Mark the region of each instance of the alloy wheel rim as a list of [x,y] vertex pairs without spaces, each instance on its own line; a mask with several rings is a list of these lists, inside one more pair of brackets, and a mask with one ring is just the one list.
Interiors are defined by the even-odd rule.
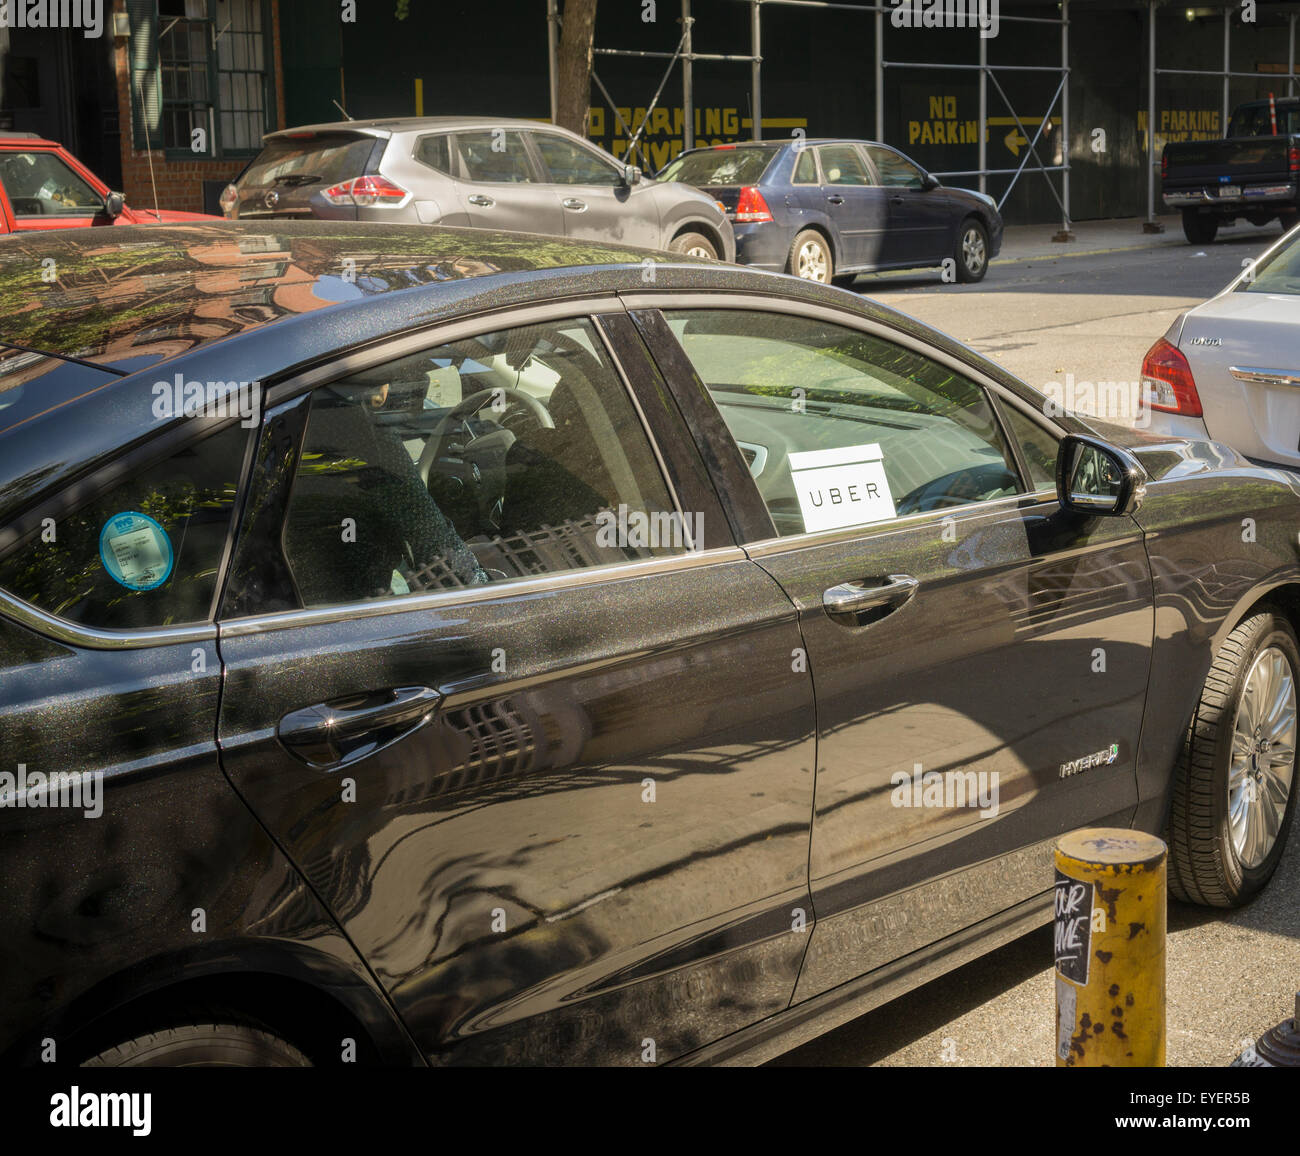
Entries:
[[797,258],[797,270],[800,278],[821,282],[825,282],[827,278],[827,256],[822,247],[815,242],[809,240],[801,246]]
[[713,252],[699,245],[695,245],[686,250],[687,255],[694,257],[699,257],[712,259],[714,256]]
[[1229,827],[1234,850],[1243,866],[1254,869],[1262,864],[1275,845],[1286,810],[1295,770],[1297,717],[1297,693],[1289,658],[1278,647],[1268,647],[1258,654],[1249,670],[1234,724],[1228,790]]
[[983,269],[986,257],[984,240],[979,231],[973,227],[966,230],[962,240],[962,250],[964,262],[967,269],[975,275]]

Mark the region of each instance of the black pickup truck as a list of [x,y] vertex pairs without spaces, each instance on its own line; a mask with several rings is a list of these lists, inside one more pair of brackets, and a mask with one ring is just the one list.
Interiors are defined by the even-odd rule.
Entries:
[[1189,243],[1204,244],[1214,240],[1220,224],[1243,218],[1258,226],[1278,218],[1285,229],[1296,223],[1300,202],[1300,98],[1280,98],[1273,101],[1266,99],[1243,103],[1234,110],[1225,139],[1166,144],[1162,157],[1162,198],[1167,209],[1181,209],[1184,232]]

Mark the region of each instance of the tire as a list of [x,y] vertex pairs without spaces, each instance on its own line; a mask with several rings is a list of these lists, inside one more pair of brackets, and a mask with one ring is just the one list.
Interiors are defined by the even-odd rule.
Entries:
[[85,1061],[84,1067],[312,1067],[305,1055],[286,1041],[268,1032],[249,1026],[225,1023],[200,1023],[165,1029],[142,1035],[105,1050]]
[[[1296,807],[1297,688],[1300,684],[1300,649],[1289,623],[1265,611],[1248,618],[1231,632],[1213,661],[1176,764],[1171,812],[1165,836],[1169,846],[1168,888],[1177,899],[1214,907],[1236,907],[1248,901],[1269,881],[1283,853]],[[1270,740],[1272,747],[1255,745]]]
[[1218,219],[1207,214],[1202,214],[1193,209],[1184,209],[1182,213],[1182,223],[1185,236],[1189,243],[1198,245],[1212,243],[1217,235],[1219,224]]
[[703,234],[696,232],[685,232],[672,239],[669,245],[669,250],[676,253],[699,257],[705,257],[716,260],[717,252],[712,242]]
[[802,231],[795,236],[788,255],[786,266],[787,272],[800,278],[820,283],[831,283],[835,275],[833,258],[829,243],[820,232],[811,229]]
[[987,231],[981,223],[973,217],[963,221],[959,229],[954,255],[957,279],[963,283],[975,283],[984,279],[988,266],[988,238]]

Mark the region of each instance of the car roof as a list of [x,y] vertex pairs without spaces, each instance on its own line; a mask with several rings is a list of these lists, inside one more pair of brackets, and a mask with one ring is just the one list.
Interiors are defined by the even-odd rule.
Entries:
[[394,117],[321,123],[290,128],[266,134],[263,140],[290,139],[309,134],[321,134],[337,132],[352,132],[379,137],[386,137],[400,133],[430,131],[447,131],[459,128],[490,128],[545,129],[572,135],[568,130],[545,121],[512,117],[468,116],[436,116],[432,117]]
[[25,146],[37,145],[58,148],[62,147],[58,142],[45,138],[34,132],[18,132],[10,130],[0,130],[0,147],[13,143],[20,143]]

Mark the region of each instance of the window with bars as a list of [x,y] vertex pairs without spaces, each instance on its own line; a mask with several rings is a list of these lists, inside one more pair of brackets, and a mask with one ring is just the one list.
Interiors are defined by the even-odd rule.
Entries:
[[158,147],[177,154],[216,157],[252,155],[259,150],[263,133],[274,127],[269,119],[272,103],[267,38],[269,19],[267,0],[127,0],[132,22],[133,99],[136,148]]

